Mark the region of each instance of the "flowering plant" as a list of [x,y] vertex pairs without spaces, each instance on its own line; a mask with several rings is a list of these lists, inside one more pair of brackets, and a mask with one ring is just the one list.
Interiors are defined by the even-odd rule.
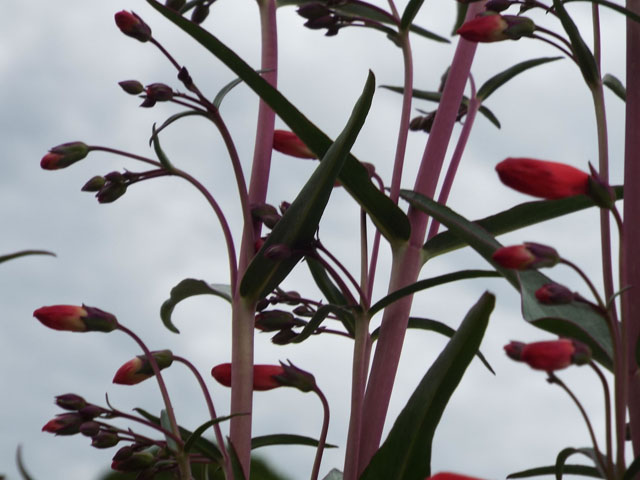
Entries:
[[[522,316],[533,325],[559,338],[530,342],[513,341],[504,347],[508,357],[546,373],[548,382],[565,390],[585,421],[589,447],[564,449],[546,464],[513,474],[518,477],[575,474],[611,479],[632,479],[640,476],[640,384],[638,352],[640,296],[632,294],[640,273],[630,249],[640,240],[640,202],[634,189],[626,189],[622,213],[617,206],[624,189],[610,186],[604,86],[626,101],[624,184],[640,181],[638,165],[640,110],[640,4],[631,0],[626,7],[604,0],[591,0],[593,39],[589,45],[565,1],[489,0],[450,2],[446,8],[457,11],[452,57],[443,67],[442,85],[424,90],[415,89],[413,41],[449,43],[449,37],[422,28],[416,19],[431,7],[418,0],[380,5],[361,1],[257,0],[262,35],[260,68],[252,66],[208,25],[214,0],[147,0],[149,17],[125,10],[115,13],[115,24],[140,53],[153,50],[165,58],[171,81],[120,80],[121,91],[141,97],[141,107],[171,114],[151,127],[149,156],[82,141],[67,142],[50,149],[39,162],[43,170],[91,168],[91,175],[81,188],[103,204],[124,203],[149,180],[182,179],[200,194],[218,222],[228,271],[207,279],[176,279],[160,308],[160,320],[169,331],[177,334],[175,309],[198,295],[212,295],[227,302],[231,328],[222,353],[207,351],[207,369],[198,368],[188,354],[162,344],[151,350],[144,338],[155,324],[133,321],[114,307],[56,304],[35,309],[34,316],[55,335],[98,332],[129,336],[139,348],[124,363],[103,355],[114,366],[113,382],[131,390],[156,380],[163,404],[156,411],[119,409],[108,398],[100,405],[80,392],[59,394],[55,404],[67,411],[46,422],[42,430],[59,435],[86,435],[97,450],[118,447],[112,457],[111,469],[150,479],[169,473],[178,478],[251,478],[252,450],[258,446],[299,444],[314,447],[310,479],[466,479],[485,476],[484,472],[435,473],[432,468],[434,434],[469,365],[476,359],[494,372],[480,348],[497,299],[485,290],[454,328],[414,310],[412,297],[430,294],[424,291],[466,279],[505,278],[522,299]],[[493,163],[501,181],[516,191],[539,198],[474,221],[446,206],[478,113],[500,126],[485,100],[512,79],[562,57],[522,59],[477,86],[472,71],[477,50],[494,48],[490,44],[537,41],[574,64],[594,102],[598,167],[580,168],[554,161],[513,156]],[[401,110],[396,119],[394,159],[355,157],[356,143],[366,132],[378,80],[370,71],[346,120],[337,114],[327,135],[286,94],[278,61],[276,10],[291,10],[294,5],[305,26],[331,37],[362,27],[389,39],[404,61],[402,85],[383,87],[401,95]],[[503,247],[495,236],[520,234],[521,229],[586,209],[600,210],[601,288],[561,250],[535,241]],[[298,362],[305,347],[320,339],[335,339],[348,339],[351,354],[349,411],[340,440],[328,439],[331,404],[316,370],[321,362]],[[318,398],[322,419],[318,435],[281,433],[255,436],[262,401],[280,407],[266,398],[286,386]],[[236,200],[209,186],[207,174],[189,173],[188,155],[179,155],[166,140],[179,124],[197,120],[215,128],[230,165],[217,158],[215,175],[234,185]],[[408,329],[434,331],[450,338],[426,370],[395,419],[387,418]],[[599,21],[601,6],[627,20],[627,91],[613,75],[603,75]],[[179,54],[156,24],[169,23],[232,72],[235,78],[211,91],[205,72],[191,66],[187,53]],[[603,389],[602,431],[597,431],[580,398],[556,372],[574,365],[587,365]],[[181,362],[196,381],[200,397],[190,396],[188,406],[203,405],[208,416],[189,428],[179,418],[180,409],[165,379]],[[238,133],[243,123],[224,109],[233,89],[244,83],[259,99],[253,156],[246,151],[247,132]],[[326,222],[343,208],[331,201],[347,202],[354,201],[357,232],[347,253],[324,238]],[[460,270],[420,279],[434,258],[470,245],[490,268]],[[278,177],[271,159],[281,154],[312,169],[297,189],[286,173]],[[146,170],[96,171],[91,159],[101,152],[143,165]],[[258,331],[272,333],[271,342],[286,351],[277,359],[293,357],[295,362],[260,363]],[[405,171],[410,130],[424,146],[413,177]],[[555,281],[537,270],[566,267],[574,271],[580,281]],[[231,392],[227,409],[213,407],[225,390],[211,394],[209,374]],[[322,461],[330,442],[342,448],[343,464],[326,466]],[[620,244],[619,281],[614,280],[611,218]],[[411,118],[414,99],[436,102],[436,110]],[[566,462],[576,452],[589,460],[576,465]],[[7,260],[37,251],[23,251],[0,258]],[[445,171],[449,143],[456,143]],[[197,144],[212,137],[206,129]]]

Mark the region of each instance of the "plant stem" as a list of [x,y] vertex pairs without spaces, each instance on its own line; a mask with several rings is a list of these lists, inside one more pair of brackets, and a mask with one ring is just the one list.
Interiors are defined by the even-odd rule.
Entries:
[[102,151],[134,159],[154,166],[160,168],[164,168],[160,163],[149,158],[129,153],[124,151],[111,148],[107,147],[97,146],[90,146],[90,151]]
[[610,390],[609,389],[607,380],[602,372],[595,362],[591,361],[589,365],[597,375],[601,382],[603,387],[605,410],[606,441],[607,472],[611,479],[615,478],[615,474],[613,462],[612,449],[611,404]]
[[325,396],[320,389],[316,386],[313,391],[317,394],[322,404],[323,410],[323,422],[317,448],[311,475],[310,480],[317,480],[324,450],[325,449],[326,439],[328,431],[330,416],[330,411],[328,402]]

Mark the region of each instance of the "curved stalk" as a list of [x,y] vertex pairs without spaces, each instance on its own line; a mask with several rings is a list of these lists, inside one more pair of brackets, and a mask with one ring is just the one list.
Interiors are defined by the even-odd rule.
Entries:
[[318,480],[319,471],[323,454],[325,447],[330,417],[329,405],[325,396],[320,389],[316,386],[313,391],[317,394],[322,404],[323,410],[323,422],[317,448],[311,475],[310,480]]

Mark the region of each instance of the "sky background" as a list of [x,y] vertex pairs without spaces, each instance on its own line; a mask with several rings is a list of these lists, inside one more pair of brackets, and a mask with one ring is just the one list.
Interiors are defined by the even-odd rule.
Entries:
[[[178,87],[173,68],[154,47],[121,35],[113,21],[115,11],[132,9],[150,24],[156,37],[189,71],[202,90],[211,97],[235,75],[142,1],[81,0],[0,2],[0,254],[31,248],[52,250],[58,257],[27,257],[0,265],[0,474],[19,479],[14,460],[16,445],[22,444],[25,463],[34,477],[73,480],[96,479],[116,451],[92,449],[87,437],[55,437],[39,430],[60,411],[53,403],[54,396],[72,392],[103,406],[105,392],[114,406],[126,411],[139,406],[156,413],[162,408],[154,381],[127,388],[110,383],[116,368],[140,352],[131,340],[118,333],[81,335],[44,329],[31,315],[42,305],[85,303],[111,312],[155,349],[167,348],[194,361],[209,383],[219,415],[229,412],[229,392],[207,376],[211,366],[230,360],[230,311],[224,300],[209,296],[192,298],[177,306],[173,319],[182,334],[171,333],[159,322],[159,308],[173,286],[186,277],[228,283],[226,252],[217,222],[199,193],[180,179],[160,179],[135,185],[114,204],[102,205],[79,188],[92,176],[123,169],[142,171],[142,164],[98,152],[68,169],[50,172],[39,169],[39,160],[53,145],[76,140],[153,156],[147,142],[153,125],[180,109],[167,103],[140,110],[140,100],[122,93],[116,82],[135,78],[144,84],[163,82]],[[416,295],[412,315],[438,319],[455,328],[485,289],[497,294],[497,303],[481,348],[496,371],[495,377],[474,360],[444,414],[434,442],[432,471],[451,470],[483,478],[503,478],[513,471],[553,463],[561,448],[587,446],[588,436],[579,414],[559,388],[546,384],[545,375],[506,359],[501,347],[511,340],[534,341],[553,337],[523,322],[516,293],[503,279],[460,282]],[[500,131],[479,115],[450,197],[450,206],[469,219],[481,218],[531,199],[500,185],[493,167],[509,155],[561,161],[586,169],[587,161],[597,162],[597,143],[591,99],[577,68],[566,59],[526,72],[495,93],[486,103],[502,122]],[[293,7],[279,9],[280,90],[325,132],[334,138],[343,127],[371,68],[380,86],[402,84],[401,52],[379,32],[349,27],[333,38],[304,28]],[[351,340],[335,337],[314,337],[299,345],[272,346],[269,335],[256,333],[256,364],[288,359],[314,374],[333,407],[328,440],[341,448],[326,452],[320,476],[335,467],[342,469],[350,394]],[[241,225],[231,169],[218,133],[200,119],[189,118],[165,130],[163,145],[173,162],[205,183],[223,207],[237,240]],[[594,209],[503,236],[503,244],[535,241],[554,245],[565,256],[584,267],[599,285],[597,213]],[[254,434],[295,433],[318,437],[322,410],[316,398],[288,388],[255,394]],[[378,88],[368,119],[352,151],[358,158],[374,164],[381,177],[390,182],[401,96]],[[259,24],[254,0],[218,0],[204,25],[253,66],[259,68]],[[345,191],[335,189],[320,227],[321,240],[353,271],[358,272],[358,207]],[[387,429],[447,340],[433,333],[408,332],[388,418]],[[472,72],[478,84],[519,61],[558,54],[550,47],[534,40],[479,45]],[[228,95],[221,108],[249,175],[258,99],[246,86],[239,86]],[[206,407],[194,379],[177,364],[165,374],[180,424],[192,430],[207,419]],[[416,88],[435,91],[456,47],[413,36]],[[274,154],[269,202],[291,201],[317,164]],[[603,10],[603,70],[624,79],[624,23],[621,17]],[[571,368],[560,375],[579,393],[598,431],[603,431],[602,396],[597,379],[587,369]],[[308,477],[315,452],[309,447],[269,447],[260,452],[292,479]],[[612,184],[622,179],[623,103],[607,92]],[[488,264],[468,248],[437,258],[424,267],[420,279],[467,268],[486,268]],[[426,2],[415,23],[447,37],[455,19],[455,1]],[[403,187],[411,189],[427,134],[410,134]],[[320,299],[303,265],[282,286]],[[389,247],[383,244],[375,292],[377,299],[385,294],[389,262]],[[586,39],[590,38],[589,6],[580,2],[569,6]],[[559,267],[549,275],[585,293],[575,274]],[[533,18],[558,32],[558,24],[538,13]],[[431,110],[434,105],[417,100],[413,107]]]

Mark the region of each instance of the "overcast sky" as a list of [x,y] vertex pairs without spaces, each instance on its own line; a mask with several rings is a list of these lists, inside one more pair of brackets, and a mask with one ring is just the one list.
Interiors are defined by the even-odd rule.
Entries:
[[[45,329],[31,315],[41,305],[85,303],[114,313],[154,349],[168,348],[193,360],[207,378],[219,415],[229,412],[229,391],[208,380],[211,366],[230,360],[230,311],[222,299],[197,297],[178,305],[174,317],[180,336],[163,328],[157,311],[173,286],[187,276],[217,283],[228,283],[226,252],[216,219],[196,191],[177,179],[163,179],[134,186],[114,204],[100,205],[80,188],[90,177],[116,170],[142,170],[139,164],[98,152],[68,169],[48,173],[39,169],[39,160],[52,145],[78,140],[152,156],[147,142],[152,124],[179,110],[167,104],[140,110],[139,99],[123,94],[117,81],[165,82],[177,87],[174,70],[153,47],[123,36],[114,25],[113,13],[132,8],[150,24],[156,37],[188,68],[201,89],[211,97],[235,75],[140,0],[110,2],[81,0],[14,2],[0,1],[0,225],[0,254],[31,248],[52,250],[58,257],[28,257],[0,265],[0,473],[18,479],[14,456],[17,444],[22,443],[26,465],[36,479],[94,480],[116,451],[91,449],[87,437],[55,437],[39,430],[60,411],[52,402],[55,395],[73,392],[103,406],[105,392],[115,406],[126,411],[139,406],[156,413],[162,408],[154,381],[127,388],[110,384],[117,367],[139,353],[136,345],[120,333],[81,335]],[[478,361],[473,361],[442,419],[434,444],[433,471],[452,470],[488,479],[533,466],[552,464],[561,448],[586,446],[589,438],[577,411],[558,388],[546,384],[544,374],[507,360],[501,347],[511,340],[534,341],[552,337],[522,321],[517,294],[503,279],[458,283],[416,296],[412,314],[437,319],[455,327],[485,289],[496,293],[498,302],[481,348],[498,374],[493,377]],[[482,217],[531,199],[501,186],[493,166],[507,156],[525,156],[565,162],[586,169],[587,161],[597,162],[596,135],[590,97],[577,69],[567,59],[529,71],[495,93],[486,103],[503,124],[500,130],[479,116],[451,195],[451,206],[468,218]],[[280,90],[331,137],[340,132],[371,68],[379,84],[402,84],[401,52],[379,32],[353,28],[331,38],[305,28],[292,6],[279,10]],[[276,347],[266,334],[256,334],[256,364],[288,359],[314,374],[333,407],[328,441],[341,447],[326,454],[321,475],[336,467],[342,469],[348,413],[352,342],[342,338],[315,337],[299,345]],[[191,118],[167,130],[162,142],[175,164],[201,178],[225,209],[237,238],[240,226],[232,173],[219,136],[205,121]],[[595,209],[502,237],[503,244],[533,241],[552,244],[599,280],[597,213]],[[290,433],[318,436],[322,410],[316,398],[288,388],[255,394],[255,434]],[[390,182],[401,96],[378,88],[369,117],[353,150],[358,159],[373,163],[385,181]],[[259,67],[258,11],[253,0],[219,0],[205,25],[254,67]],[[447,342],[433,333],[409,332],[387,422],[388,429],[424,373]],[[358,271],[358,208],[345,192],[336,189],[320,228],[321,239],[354,271]],[[478,84],[516,62],[557,53],[540,42],[526,40],[479,46],[472,72]],[[248,173],[258,100],[242,85],[230,93],[221,107]],[[178,364],[165,375],[181,425],[194,429],[208,417],[195,381]],[[415,88],[436,89],[456,47],[414,37]],[[291,201],[317,164],[274,154],[269,202]],[[603,11],[604,70],[624,79],[624,21]],[[315,451],[307,447],[267,448],[262,452],[292,479],[307,478]],[[601,394],[595,376],[574,367],[561,376],[581,394],[598,430],[603,432]],[[621,181],[623,102],[607,93],[613,184]],[[455,1],[426,2],[415,23],[448,36],[455,17]],[[481,258],[468,249],[438,258],[424,268],[421,279],[465,268],[487,268]],[[410,134],[403,188],[411,188],[427,134]],[[319,299],[303,266],[283,284]],[[375,298],[385,294],[390,251],[383,246]],[[572,3],[570,10],[589,39],[589,7]],[[560,267],[550,276],[585,292],[575,276]],[[534,16],[549,28],[560,28],[548,18]],[[430,110],[433,105],[417,100],[413,107]]]

